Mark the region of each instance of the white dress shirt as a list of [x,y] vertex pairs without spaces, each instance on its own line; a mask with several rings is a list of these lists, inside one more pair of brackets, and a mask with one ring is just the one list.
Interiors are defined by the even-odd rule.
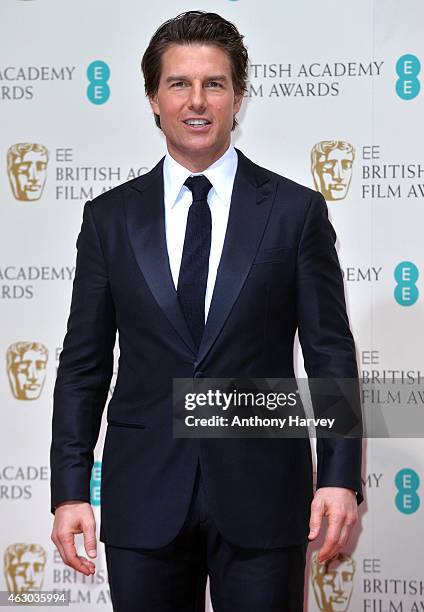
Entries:
[[209,266],[205,299],[205,322],[208,315],[226,231],[233,187],[238,161],[237,154],[232,144],[223,155],[203,172],[197,173],[192,173],[172,158],[169,153],[165,156],[163,167],[166,241],[170,266],[175,289],[177,289],[179,273],[181,262],[189,207],[192,202],[192,192],[183,184],[189,176],[205,175],[212,185],[207,198],[211,212],[212,222],[211,245],[209,260]]

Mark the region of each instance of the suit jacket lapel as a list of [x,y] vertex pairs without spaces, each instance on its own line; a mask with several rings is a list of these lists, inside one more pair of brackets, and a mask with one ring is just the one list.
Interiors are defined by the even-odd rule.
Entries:
[[139,266],[148,285],[157,302],[186,345],[196,354],[197,350],[179,304],[171,273],[166,243],[164,210],[163,159],[149,173],[135,180],[132,184],[132,189],[125,203],[127,222],[127,226],[130,242]]
[[238,156],[238,165],[233,190],[226,234],[209,312],[202,340],[199,349],[196,365],[197,367],[209,352],[223,327],[240,292],[248,274],[265,229],[276,191],[276,183],[270,181],[269,176],[258,166],[253,163],[237,150]]
[[166,241],[164,212],[163,159],[147,174],[135,180],[131,186],[133,190],[125,202],[128,234],[137,262],[150,289],[157,302],[186,345],[197,355],[196,368],[209,352],[221,331],[242,288],[248,274],[265,229],[275,195],[276,185],[262,169],[254,164],[238,150],[238,166],[232,195],[227,229],[210,308],[202,340],[198,352],[179,304],[170,269]]

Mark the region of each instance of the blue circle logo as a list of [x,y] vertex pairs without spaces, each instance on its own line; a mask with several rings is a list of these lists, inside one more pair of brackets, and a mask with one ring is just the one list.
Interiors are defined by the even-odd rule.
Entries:
[[410,468],[403,468],[395,475],[395,484],[398,492],[395,498],[395,504],[398,510],[404,514],[412,514],[416,512],[420,505],[420,499],[417,493],[420,483],[419,477],[416,471]]
[[110,96],[110,88],[107,82],[110,77],[110,69],[107,63],[101,60],[97,60],[90,63],[87,69],[87,76],[89,83],[87,90],[87,96],[90,102],[94,104],[99,105],[106,103]]
[[419,275],[418,267],[413,262],[407,261],[403,261],[397,265],[394,272],[394,276],[397,283],[394,292],[394,296],[397,303],[402,306],[411,306],[417,302],[419,295],[419,291],[416,285]]
[[409,54],[405,54],[398,59],[396,65],[396,72],[399,78],[396,82],[396,92],[399,97],[404,100],[411,100],[418,96],[420,89],[420,82],[418,78],[421,68],[420,60],[415,55]]
[[90,502],[92,506],[100,506],[101,502],[101,473],[102,461],[94,461],[91,473],[90,486]]

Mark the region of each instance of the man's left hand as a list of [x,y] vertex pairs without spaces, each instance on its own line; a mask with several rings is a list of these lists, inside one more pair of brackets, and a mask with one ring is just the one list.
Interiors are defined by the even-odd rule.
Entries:
[[319,549],[318,558],[319,562],[327,561],[337,554],[346,544],[348,540],[353,526],[358,518],[356,495],[354,491],[350,489],[338,487],[321,487],[316,490],[311,506],[310,527],[309,540],[313,540],[317,538],[321,529],[322,521],[324,516],[328,517],[328,526],[323,546]]

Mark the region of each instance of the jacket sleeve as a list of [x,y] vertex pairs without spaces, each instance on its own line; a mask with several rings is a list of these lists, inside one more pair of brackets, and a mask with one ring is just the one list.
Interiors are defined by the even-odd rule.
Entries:
[[[347,423],[353,418],[357,420],[356,431],[362,432],[362,424],[358,376],[355,347],[347,316],[342,275],[335,247],[336,234],[328,218],[327,204],[321,194],[315,192],[310,201],[299,243],[297,275],[297,296],[298,330],[306,370],[309,379],[314,379],[310,386],[315,416],[335,416]],[[356,490],[358,505],[363,500],[361,478],[362,442],[361,433],[354,436],[344,435],[337,437],[317,437],[317,488],[325,486],[337,486]],[[313,393],[312,384],[320,384],[320,379],[332,379],[327,383],[340,389],[346,381],[349,388],[348,397],[336,402],[331,406],[331,393],[327,396]],[[353,405],[353,413],[348,414]]]
[[84,209],[82,225],[77,241],[77,257],[70,312],[58,369],[54,392],[52,427],[52,439],[50,453],[51,475],[51,510],[53,514],[58,503],[68,500],[78,500],[90,502],[90,479],[93,462],[93,452],[98,438],[103,410],[107,397],[113,369],[113,352],[116,334],[115,312],[104,258],[92,211],[92,202],[86,202]]

